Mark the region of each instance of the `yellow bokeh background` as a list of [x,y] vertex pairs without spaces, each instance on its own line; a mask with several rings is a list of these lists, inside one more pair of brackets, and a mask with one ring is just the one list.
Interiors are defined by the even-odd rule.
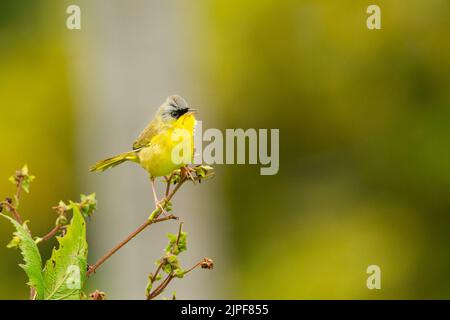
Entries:
[[[162,35],[168,28],[175,34],[183,50],[166,50],[155,45],[144,60],[151,64],[161,63],[151,55],[154,50],[165,52],[163,59],[169,66],[173,57],[183,56],[183,66],[171,69],[171,76],[190,84],[189,96],[201,110],[205,126],[217,128],[280,128],[280,170],[276,176],[260,176],[258,165],[219,165],[214,184],[219,191],[210,210],[226,215],[226,225],[208,224],[209,230],[226,233],[222,245],[227,255],[217,252],[215,260],[227,260],[227,270],[219,269],[209,276],[226,279],[207,298],[284,299],[387,299],[450,298],[450,46],[450,4],[447,0],[375,1],[382,9],[382,30],[366,29],[367,1],[270,1],[203,0],[189,4],[173,0],[151,32]],[[10,195],[14,188],[6,179],[25,162],[37,177],[30,195],[24,195],[22,210],[31,221],[33,232],[43,234],[55,221],[50,208],[60,200],[75,199],[88,183],[80,173],[80,159],[99,160],[80,153],[78,144],[83,118],[96,115],[94,111],[75,117],[80,108],[73,66],[85,63],[102,40],[92,36],[91,27],[105,28],[95,15],[112,9],[119,1],[103,2],[97,7],[85,1],[76,1],[86,18],[80,31],[68,31],[65,26],[66,8],[72,1],[40,1],[8,0],[0,2],[0,102],[1,117],[0,198]],[[4,248],[11,236],[11,227],[3,220],[0,227],[0,299],[27,298],[26,276],[18,267],[19,252]],[[148,31],[130,22],[157,18],[160,1],[141,0],[120,6],[120,17],[106,33],[112,37],[126,25],[136,37],[145,37]],[[116,46],[124,51],[122,79],[114,73],[107,75],[125,84],[128,69],[139,70],[135,60],[136,51],[117,39]],[[382,272],[382,290],[368,290],[366,268],[372,264],[380,265]],[[103,135],[109,119],[97,120],[93,133],[97,139]],[[114,150],[96,144],[104,155],[129,147],[121,143]],[[137,5],[148,10],[139,17],[131,14]],[[149,85],[147,89],[164,100],[166,94]],[[94,80],[90,84],[92,93],[99,91]],[[137,118],[130,106],[126,117]],[[43,246],[47,255],[53,243]],[[111,200],[104,196],[100,201],[106,203]],[[94,76],[98,69],[87,70]],[[136,87],[147,86],[136,81]],[[106,281],[115,282],[113,275]]]

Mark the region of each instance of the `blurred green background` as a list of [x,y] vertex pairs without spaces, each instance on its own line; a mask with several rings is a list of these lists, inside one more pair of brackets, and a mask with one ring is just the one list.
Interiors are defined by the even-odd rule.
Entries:
[[[204,0],[188,4],[181,1],[134,1],[124,5],[117,1],[42,1],[6,0],[0,2],[0,78],[1,116],[0,197],[10,196],[14,188],[6,179],[26,162],[37,177],[21,208],[23,216],[30,219],[33,233],[43,234],[53,225],[55,216],[49,209],[61,199],[77,199],[79,192],[100,191],[100,204],[112,201],[87,175],[85,168],[99,157],[126,150],[131,142],[108,141],[109,148],[103,147],[104,133],[113,122],[114,108],[88,129],[99,144],[83,153],[84,120],[97,115],[95,109],[85,112],[78,94],[83,81],[75,81],[74,77],[89,79],[90,97],[98,93],[96,59],[107,59],[108,51],[99,52],[99,43],[110,40],[120,52],[120,73],[111,72],[118,65],[107,65],[104,78],[159,98],[131,102],[124,113],[129,136],[139,132],[145,122],[134,123],[126,120],[140,118],[133,110],[133,104],[157,104],[176,90],[199,109],[206,128],[280,128],[280,172],[274,176],[259,176],[259,166],[218,166],[217,178],[194,191],[200,194],[210,187],[213,200],[204,210],[224,217],[225,224],[206,221],[211,235],[218,234],[218,248],[213,255],[218,267],[207,277],[222,278],[202,298],[295,299],[450,298],[450,292],[450,32],[450,4],[447,0],[375,1],[246,1]],[[11,233],[11,226],[4,221],[0,222],[0,299],[27,298],[26,276],[18,267],[19,251],[5,249]],[[146,72],[142,64],[153,66],[160,64],[171,66],[167,73],[183,84],[161,90],[151,82],[130,79],[127,72]],[[72,3],[80,5],[82,12],[82,30],[70,31],[65,28],[66,7]],[[124,26],[133,36],[145,38],[149,32],[157,39],[155,46],[131,48],[122,40]],[[368,30],[366,9],[369,4],[379,4],[382,14],[382,30]],[[380,265],[382,272],[382,290],[368,290],[366,268],[372,264]],[[116,274],[92,281],[90,287],[105,286],[128,274]],[[169,50],[161,45],[168,29],[179,41]],[[156,21],[149,30],[135,21]],[[95,28],[108,36],[106,40],[92,35]],[[76,66],[86,65],[82,76],[76,75]],[[117,291],[108,293],[114,298],[128,298]],[[194,216],[186,219],[191,226],[200,223]],[[47,255],[51,247],[50,242],[43,247]],[[115,12],[117,19],[108,19],[110,12]],[[154,74],[155,83],[163,74]],[[92,227],[91,234],[101,237]],[[192,298],[187,294],[178,298]]]

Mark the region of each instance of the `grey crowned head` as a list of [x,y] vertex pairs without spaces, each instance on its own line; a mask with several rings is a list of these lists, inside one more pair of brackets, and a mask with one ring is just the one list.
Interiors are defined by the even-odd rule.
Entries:
[[177,119],[186,113],[190,111],[194,111],[194,109],[191,109],[188,104],[181,96],[177,95],[170,95],[166,100],[160,108],[159,112],[163,120],[175,120]]

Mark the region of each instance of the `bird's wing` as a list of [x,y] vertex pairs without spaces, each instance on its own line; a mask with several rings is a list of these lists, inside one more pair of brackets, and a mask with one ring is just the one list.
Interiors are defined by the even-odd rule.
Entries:
[[164,128],[164,124],[159,120],[153,119],[149,124],[140,134],[134,142],[133,145],[133,150],[136,150],[149,145],[153,137],[160,133]]

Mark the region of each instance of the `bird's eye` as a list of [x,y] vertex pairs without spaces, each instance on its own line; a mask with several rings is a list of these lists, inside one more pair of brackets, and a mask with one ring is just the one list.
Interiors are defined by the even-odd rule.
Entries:
[[187,108],[181,109],[177,108],[179,109],[172,110],[170,113],[170,114],[173,118],[177,119],[187,112],[188,112],[189,109]]

